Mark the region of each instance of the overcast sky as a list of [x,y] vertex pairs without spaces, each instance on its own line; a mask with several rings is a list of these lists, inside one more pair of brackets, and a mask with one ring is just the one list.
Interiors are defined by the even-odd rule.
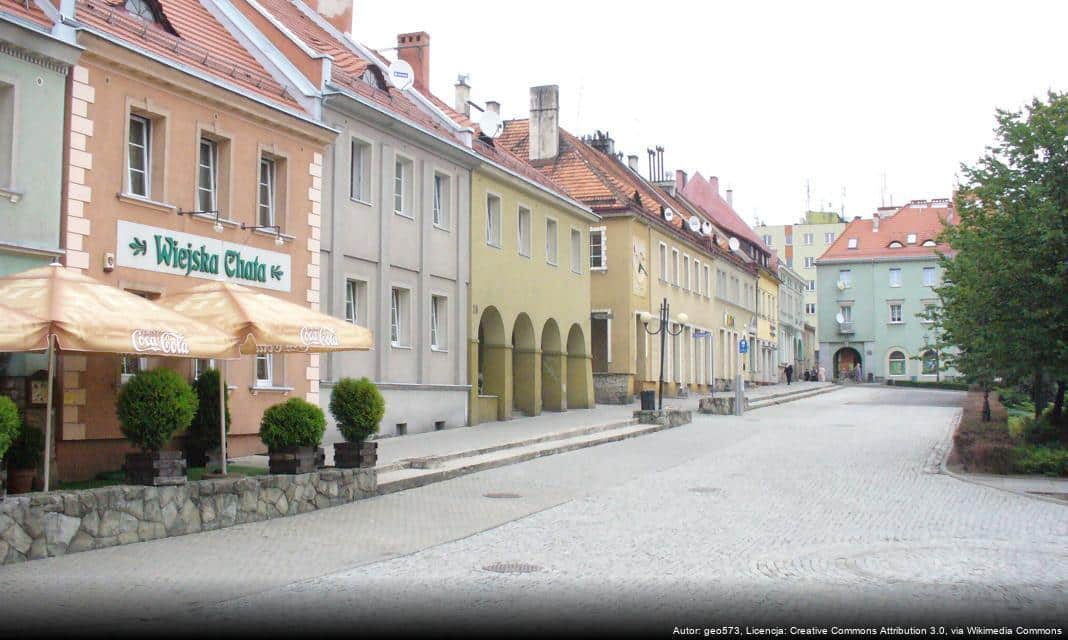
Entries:
[[688,2],[669,0],[641,3],[541,0],[534,2],[472,0],[462,3],[403,0],[380,2],[355,0],[354,37],[371,47],[395,47],[397,33],[426,30],[431,36],[431,90],[451,105],[457,73],[469,74],[473,101],[499,100],[505,118],[527,117],[531,85],[559,84],[562,127],[577,135],[605,129],[615,138],[617,151],[639,155],[644,173],[648,146],[664,145],[666,168],[720,176],[722,188],[733,187],[735,206],[750,224],[756,217],[770,224],[794,223],[806,208],[806,183],[811,185],[810,207],[867,216],[882,203],[885,174],[887,204],[921,198],[950,197],[960,161],[973,163],[992,140],[995,107],[1018,109],[1033,96],[1068,88],[1068,56],[1064,47],[1068,2],[754,2]]

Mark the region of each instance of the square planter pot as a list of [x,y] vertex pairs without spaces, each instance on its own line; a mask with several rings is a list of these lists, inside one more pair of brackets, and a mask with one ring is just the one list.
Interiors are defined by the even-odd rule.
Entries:
[[7,491],[12,494],[20,494],[32,492],[34,489],[34,483],[37,473],[37,468],[29,469],[11,469],[7,470]]
[[154,486],[168,485],[179,485],[186,484],[187,480],[186,472],[187,468],[186,459],[181,451],[162,451],[158,452],[126,453],[124,467],[127,483]]
[[320,447],[298,446],[275,449],[269,451],[269,469],[271,474],[295,474],[312,473],[325,465],[325,451]]
[[373,441],[354,442],[342,442],[334,444],[334,466],[338,468],[373,468],[377,462],[377,442]]

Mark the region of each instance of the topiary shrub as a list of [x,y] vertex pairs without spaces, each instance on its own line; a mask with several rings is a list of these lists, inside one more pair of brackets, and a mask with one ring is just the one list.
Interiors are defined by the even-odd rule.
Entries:
[[385,401],[376,385],[365,376],[359,379],[344,378],[337,382],[332,392],[329,408],[337,423],[341,433],[348,442],[361,442],[378,431],[380,422],[385,413]]
[[119,393],[117,401],[117,412],[123,434],[133,443],[145,451],[159,452],[176,431],[184,430],[190,425],[198,405],[198,398],[188,383],[181,375],[170,369],[160,368],[138,373],[123,386]]
[[317,447],[325,431],[326,423],[325,415],[320,407],[299,398],[292,398],[286,402],[271,406],[264,412],[259,433],[262,441],[272,450],[280,450],[288,447],[301,446]]
[[8,396],[0,396],[0,457],[4,456],[10,446],[19,435],[22,429],[22,423],[17,406]]
[[[220,447],[219,392],[220,372],[216,369],[207,369],[197,378],[194,388],[198,398],[198,405],[188,432],[189,444],[193,447],[206,451]],[[229,408],[229,389],[225,389],[226,432],[228,433],[231,425],[231,416]]]

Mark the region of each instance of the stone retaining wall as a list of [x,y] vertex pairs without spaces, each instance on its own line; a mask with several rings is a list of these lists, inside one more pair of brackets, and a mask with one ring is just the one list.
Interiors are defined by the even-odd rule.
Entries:
[[605,373],[593,373],[594,380],[595,402],[599,404],[628,404],[634,400],[631,391],[631,374]]
[[681,426],[692,422],[692,411],[688,410],[668,409],[663,410],[638,410],[633,412],[633,416],[641,424],[653,424],[671,427]]
[[156,487],[123,485],[84,490],[43,492],[7,497],[0,505],[0,565],[222,528],[244,523],[294,515],[343,504],[373,496],[377,490],[377,473],[375,469],[323,469],[315,473],[295,475],[270,475],[197,481],[181,486]]

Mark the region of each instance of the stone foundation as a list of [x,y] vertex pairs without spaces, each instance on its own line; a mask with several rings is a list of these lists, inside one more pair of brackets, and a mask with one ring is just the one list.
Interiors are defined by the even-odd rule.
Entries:
[[84,490],[43,492],[7,497],[0,505],[0,565],[229,527],[234,525],[305,513],[370,497],[377,492],[377,474],[375,469],[322,469],[317,472],[299,475],[270,475],[197,481],[181,486],[152,487],[123,485]]
[[[699,401],[699,412],[705,414],[728,415],[734,415],[735,411],[735,399],[733,395],[728,397],[713,397],[701,398]],[[746,397],[744,403],[744,409],[749,409],[749,398]]]
[[648,411],[638,410],[633,413],[634,418],[641,424],[652,424],[661,425],[669,427],[675,427],[688,424],[692,421],[692,411],[684,410],[669,409],[667,410],[654,410]]
[[593,373],[595,400],[596,404],[629,404],[635,400],[631,391],[631,376],[627,374],[607,373]]

